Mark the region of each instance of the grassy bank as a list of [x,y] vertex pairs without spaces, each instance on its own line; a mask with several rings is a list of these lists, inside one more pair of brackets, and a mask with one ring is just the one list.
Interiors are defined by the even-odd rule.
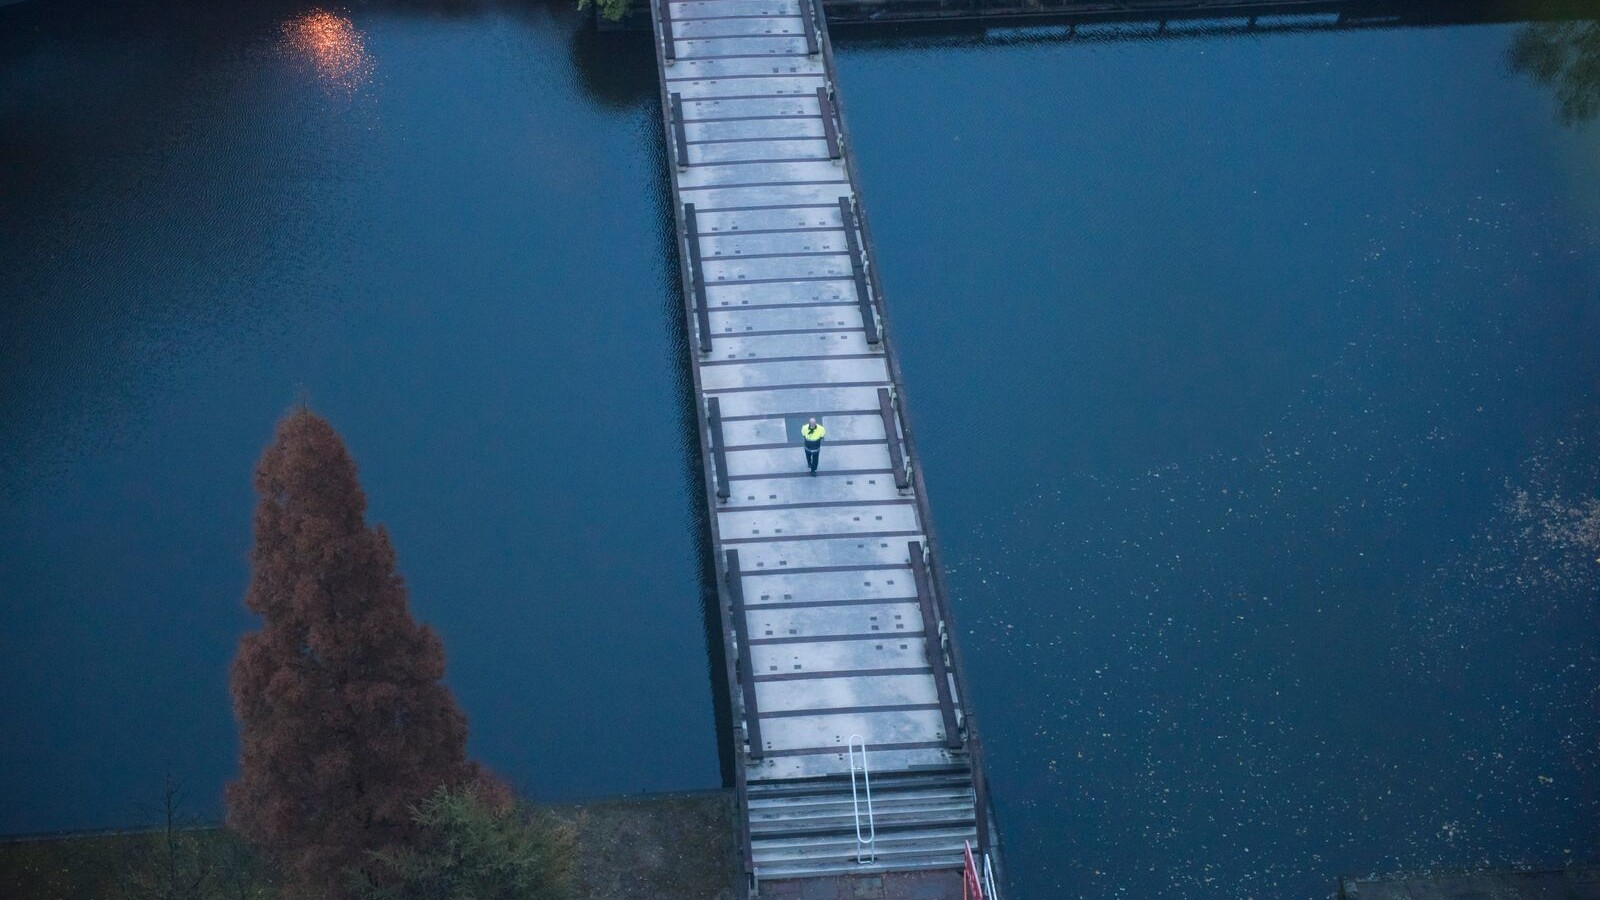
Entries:
[[[584,900],[733,900],[738,864],[734,836],[734,807],[731,793],[718,791],[687,794],[642,795],[542,808],[573,827],[577,835],[576,864],[580,896]],[[0,843],[0,896],[9,900],[124,900],[119,875],[134,861],[158,848],[165,836],[159,831],[72,835]],[[192,830],[184,834],[206,843],[208,851],[242,860],[247,867],[254,861],[250,851],[222,828]]]

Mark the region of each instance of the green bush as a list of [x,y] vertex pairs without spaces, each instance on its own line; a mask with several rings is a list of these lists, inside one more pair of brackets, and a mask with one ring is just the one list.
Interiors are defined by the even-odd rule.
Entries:
[[372,854],[374,864],[351,876],[355,894],[365,900],[566,900],[573,895],[574,836],[571,830],[524,806],[485,797],[478,788],[440,789],[413,810],[413,819],[421,831],[418,848]]
[[592,6],[598,8],[601,14],[611,21],[620,21],[628,11],[631,4],[630,0],[579,0],[578,7],[580,11],[588,9]]

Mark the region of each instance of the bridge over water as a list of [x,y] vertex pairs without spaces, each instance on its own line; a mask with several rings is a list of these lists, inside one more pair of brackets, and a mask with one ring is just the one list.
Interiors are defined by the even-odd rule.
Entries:
[[[689,332],[735,733],[747,887],[762,896],[858,896],[847,876],[872,875],[863,888],[886,896],[961,897],[961,870],[969,847],[980,866],[994,844],[981,758],[914,444],[907,421],[868,229],[834,88],[832,46],[812,0],[663,0],[654,9]],[[798,430],[812,416],[828,429],[817,475],[806,469]]]
[[[1242,16],[1246,27],[1388,27],[1495,21],[1507,4],[1342,0],[1131,0],[1121,3],[1044,0],[1014,7],[995,0],[648,0],[660,76],[703,464],[716,565],[748,895],[785,898],[960,898],[979,888],[992,897],[1000,864],[983,760],[911,428],[839,96],[823,5],[853,20],[946,20],[986,9],[997,19],[1061,16],[1084,23],[1203,21]],[[813,416],[828,430],[819,473],[806,471],[799,428]],[[1564,18],[1583,7],[1558,0],[1516,8],[1517,19]],[[1291,13],[1332,16],[1320,25],[1258,18]]]

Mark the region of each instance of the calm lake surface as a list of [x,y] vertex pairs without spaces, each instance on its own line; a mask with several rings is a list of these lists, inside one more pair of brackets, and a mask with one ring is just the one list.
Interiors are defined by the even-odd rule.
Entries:
[[0,831],[125,823],[158,795],[164,771],[186,778],[197,806],[212,811],[236,758],[225,671],[243,629],[254,463],[281,413],[303,395],[343,433],[360,467],[372,519],[389,527],[417,614],[442,632],[450,682],[470,718],[472,753],[537,796],[557,798],[718,785],[720,773],[701,604],[701,547],[676,290],[647,44],[612,64],[565,10],[420,6],[371,12],[206,3],[101,11],[49,1],[0,11],[0,158],[19,163],[0,176],[3,365],[0,582],[5,620],[0,669],[6,727],[0,729]]
[[954,586],[1015,884],[1023,897],[1323,897],[1337,875],[1429,866],[1593,859],[1600,842],[1600,499],[1600,126],[1558,126],[1552,97],[1507,72],[1504,56],[1517,26],[1194,40],[843,45],[840,76],[939,528]]
[[[1505,51],[1521,25],[1412,31],[1060,41],[1047,32],[997,31],[986,40],[900,35],[837,38],[840,80],[972,676],[1016,897],[1324,897],[1337,875],[1436,866],[1593,860],[1600,837],[1600,500],[1600,125],[1560,125],[1552,93],[1507,70]],[[571,13],[546,5],[93,5],[51,0],[0,9],[0,730],[0,832],[111,826],[140,821],[167,772],[186,778],[195,811],[211,815],[236,754],[225,670],[242,630],[253,463],[279,415],[301,396],[331,418],[356,454],[375,520],[391,529],[417,614],[441,630],[476,755],[539,798],[709,787],[721,782],[704,616],[703,541],[653,68],[642,40],[590,36]]]

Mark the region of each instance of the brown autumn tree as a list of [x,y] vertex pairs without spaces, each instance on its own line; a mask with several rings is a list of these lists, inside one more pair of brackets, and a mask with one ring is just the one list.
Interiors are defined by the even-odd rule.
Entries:
[[243,637],[230,673],[235,712],[241,727],[241,776],[226,788],[229,825],[279,863],[295,895],[344,895],[351,871],[369,867],[373,853],[396,853],[416,844],[418,836],[411,809],[442,786],[455,787],[477,780],[481,773],[465,756],[466,721],[441,679],[445,667],[441,642],[432,630],[413,621],[387,532],[364,523],[365,502],[352,457],[327,421],[301,406],[282,420],[255,473],[257,504],[246,606],[262,618],[262,628]]

